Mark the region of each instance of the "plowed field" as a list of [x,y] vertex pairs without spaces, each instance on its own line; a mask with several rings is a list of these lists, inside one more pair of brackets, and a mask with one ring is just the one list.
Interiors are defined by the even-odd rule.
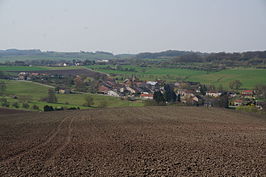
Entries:
[[8,114],[0,111],[0,176],[266,176],[266,119],[262,116],[257,116],[235,112],[230,110],[189,107],[143,107],[141,108],[124,108],[42,113],[33,113],[29,112]]

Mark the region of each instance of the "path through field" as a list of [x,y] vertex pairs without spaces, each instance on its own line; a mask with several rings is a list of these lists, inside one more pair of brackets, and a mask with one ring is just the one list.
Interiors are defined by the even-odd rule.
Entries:
[[74,111],[43,113],[28,113],[0,114],[0,176],[164,176],[266,176],[266,119],[261,116],[255,116],[222,109],[210,109],[191,107],[143,107],[141,108],[123,108],[96,110]]

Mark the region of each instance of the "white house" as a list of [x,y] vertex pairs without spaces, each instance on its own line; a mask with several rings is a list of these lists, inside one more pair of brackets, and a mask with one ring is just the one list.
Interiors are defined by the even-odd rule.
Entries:
[[154,81],[149,81],[147,82],[146,83],[146,84],[154,86],[158,83]]
[[126,87],[126,89],[130,92],[132,93],[130,94],[135,94],[137,92],[135,90],[129,87]]
[[119,97],[119,94],[111,90],[107,92],[107,95],[115,97]]
[[215,97],[216,98],[222,95],[222,93],[218,92],[208,92],[207,91],[206,96]]

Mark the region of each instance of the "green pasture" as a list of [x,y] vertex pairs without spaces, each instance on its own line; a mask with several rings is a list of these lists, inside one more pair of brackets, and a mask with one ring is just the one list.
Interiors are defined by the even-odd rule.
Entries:
[[37,67],[21,66],[0,66],[0,71],[37,71],[44,70],[44,68],[42,67]]
[[[124,65],[120,67],[124,68],[128,68],[129,69],[134,67],[135,71],[126,71],[116,70],[106,69],[104,68],[108,65],[93,65],[91,66],[86,66],[89,68],[98,71],[110,74],[115,74],[117,78],[123,77],[127,78],[133,75],[137,77],[142,80],[154,80],[159,79],[169,81],[185,80],[194,75],[208,74],[207,73],[206,71],[202,71],[185,69],[164,68],[148,67],[140,67],[128,65]],[[112,67],[116,66],[110,65],[108,66]]]
[[[50,105],[56,107],[79,107],[82,109],[89,109],[88,107],[84,107],[83,104],[85,103],[84,99],[87,94],[56,94],[58,101],[58,103],[54,104],[43,102],[40,101],[40,99],[46,97],[48,92],[49,86],[46,86],[38,83],[27,81],[2,80],[0,80],[5,82],[7,87],[5,94],[8,99],[11,104],[15,102],[18,102],[20,100],[14,99],[14,96],[26,96],[30,97],[30,103],[29,101],[30,106],[35,105],[39,106],[41,110],[42,109],[44,105]],[[94,106],[93,104],[92,108],[95,108],[99,106],[103,101],[107,103],[107,107],[118,107],[139,106],[143,106],[143,102],[140,101],[132,102],[126,100],[122,100],[119,98],[107,96],[92,94],[88,94],[93,97],[94,101]]]
[[86,67],[79,66],[75,66],[59,67],[53,67],[37,66],[30,66],[32,67],[28,66],[0,66],[0,71],[33,71],[50,70],[64,70],[79,69],[83,69]]
[[[228,69],[216,72],[211,72],[195,70],[175,68],[166,68],[144,67],[140,67],[128,65],[120,66],[123,68],[134,68],[136,72],[105,69],[106,65],[94,65],[92,66],[86,66],[89,68],[98,71],[110,74],[115,74],[117,78],[126,78],[134,75],[143,80],[153,80],[160,79],[165,80],[171,82],[179,80],[192,81],[203,83],[203,84],[219,86],[221,85],[225,88],[229,88],[229,83],[234,80],[239,80],[243,83],[242,88],[253,89],[257,84],[262,84],[266,85],[266,69],[246,68],[240,68]],[[116,66],[110,65],[111,68]]]
[[208,74],[196,75],[191,76],[188,80],[200,82],[202,83],[216,85],[216,86],[223,85],[223,87],[227,88],[229,87],[229,83],[234,80],[239,80],[241,81],[243,85],[242,84],[241,88],[253,89],[256,85],[261,84],[266,85],[266,70],[264,69],[244,68],[237,68],[233,69],[228,69],[217,72],[213,72]]

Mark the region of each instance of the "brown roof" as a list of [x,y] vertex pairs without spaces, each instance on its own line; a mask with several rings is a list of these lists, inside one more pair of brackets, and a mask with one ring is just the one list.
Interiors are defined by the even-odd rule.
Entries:
[[98,89],[98,93],[99,92],[107,93],[110,89],[104,86],[100,86]]

